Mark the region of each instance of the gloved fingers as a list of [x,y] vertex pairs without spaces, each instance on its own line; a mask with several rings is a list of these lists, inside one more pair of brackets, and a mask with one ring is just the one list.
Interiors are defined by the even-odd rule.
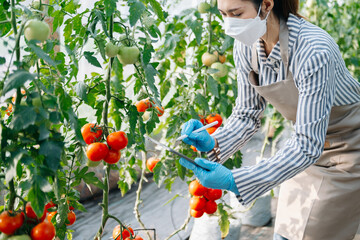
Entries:
[[195,141],[192,139],[188,137],[187,136],[184,140],[183,138],[183,142],[189,145],[197,146],[196,145],[196,139]]
[[200,121],[195,119],[192,119],[190,120],[183,125],[182,128],[181,135],[188,135],[188,136],[195,130],[202,127],[203,126],[201,122]]
[[195,172],[197,167],[192,163],[182,158],[181,157],[179,163],[184,167],[193,171],[194,171],[195,174]]
[[205,130],[202,131],[197,133],[192,132],[188,137],[189,138],[192,140],[202,141],[203,142],[207,141],[210,136],[208,132]]
[[195,161],[198,165],[204,168],[209,170],[213,170],[217,168],[220,164],[219,164],[215,162],[210,161],[206,159],[200,158],[196,158]]

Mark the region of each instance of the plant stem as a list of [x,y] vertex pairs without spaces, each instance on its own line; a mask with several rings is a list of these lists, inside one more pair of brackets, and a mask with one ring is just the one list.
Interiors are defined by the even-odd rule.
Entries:
[[[141,175],[138,187],[136,194],[136,199],[134,208],[135,214],[135,216],[137,220],[143,229],[147,229],[146,228],[144,224],[140,218],[139,206],[141,202],[140,196],[143,184],[144,177],[146,168],[146,155],[145,151],[142,151],[142,158]],[[150,240],[151,240],[151,237],[148,231],[146,231],[147,234]]]
[[176,230],[172,233],[170,233],[172,234],[165,239],[166,240],[168,240],[179,232],[183,230],[185,230],[186,226],[187,226],[191,219],[190,211],[188,211],[188,215],[184,222],[182,226],[181,226]]
[[[109,206],[109,183],[110,171],[111,169],[109,164],[105,164],[105,171],[104,180],[103,184],[104,184],[103,194],[102,207],[102,218],[101,225],[95,237],[94,236],[94,240],[100,240],[107,221],[109,218],[108,208]],[[104,104],[103,113],[103,120],[104,126],[108,127],[108,113],[109,103],[111,99],[111,94],[110,83],[112,67],[113,62],[113,58],[110,59],[110,60],[107,77],[106,80],[106,99]],[[112,39],[113,29],[113,14],[110,18],[110,22],[109,27],[110,36]],[[108,129],[104,127],[104,132],[106,138],[108,134]]]

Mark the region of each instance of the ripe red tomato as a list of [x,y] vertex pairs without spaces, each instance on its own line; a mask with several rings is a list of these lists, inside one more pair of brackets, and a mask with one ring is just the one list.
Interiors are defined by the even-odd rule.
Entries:
[[52,223],[48,222],[42,222],[35,226],[31,231],[31,236],[32,240],[52,240],[55,236],[56,233],[55,228]]
[[222,190],[220,189],[211,189],[209,188],[204,195],[204,197],[208,200],[217,200],[221,198],[222,194]]
[[199,211],[204,209],[206,204],[206,199],[202,197],[198,197],[194,196],[190,199],[190,208],[194,210]]
[[73,211],[69,211],[71,212],[68,212],[67,217],[69,221],[70,222],[65,225],[69,226],[75,223],[76,219],[76,216],[74,212]]
[[55,207],[56,207],[56,204],[51,201],[45,205],[45,209],[48,213],[48,209]]
[[97,125],[92,123],[86,123],[81,129],[81,133],[85,142],[88,144],[95,143],[93,142],[98,142],[101,140],[103,132],[100,126]]
[[120,151],[111,149],[110,151],[109,149],[108,155],[105,157],[104,161],[109,164],[113,164],[117,163],[120,159],[121,155]]
[[206,130],[210,135],[215,132],[217,128],[215,127],[209,127],[211,128],[207,128]]
[[204,208],[205,213],[210,214],[212,214],[216,212],[217,210],[217,203],[215,201],[211,200],[210,200],[206,202],[205,209]]
[[87,151],[86,153],[89,160],[97,162],[103,160],[107,155],[109,151],[109,150],[106,144],[97,142],[93,143],[92,143],[88,146]]
[[[128,229],[129,230],[125,229],[124,229],[121,234],[120,236],[120,229],[121,231],[120,225],[117,225],[113,230],[113,239],[116,240],[120,240],[122,235],[122,239],[125,239],[131,236],[132,235],[134,235],[134,232],[132,228],[131,227],[127,227]],[[131,231],[131,235],[130,233]]]
[[31,206],[31,203],[29,202],[27,202],[25,209],[26,214],[28,218],[36,220],[41,222],[45,219],[46,215],[46,208],[44,208],[44,211],[42,217],[39,219]]
[[137,108],[138,113],[139,112],[144,112],[153,105],[151,103],[149,100],[150,99],[144,99],[139,101],[135,104]]
[[193,180],[189,185],[189,190],[190,194],[192,194],[194,196],[203,196],[207,190],[207,188],[200,184],[198,180]]
[[51,219],[56,215],[57,211],[53,212],[50,212],[47,216],[48,223],[49,221],[51,224]]
[[209,124],[213,122],[218,121],[218,124],[217,124],[213,127],[218,128],[222,123],[222,117],[218,114],[211,114],[207,116],[205,120],[207,124]]
[[152,171],[153,173],[153,170],[156,165],[160,160],[160,159],[154,157],[150,157],[147,161],[146,163],[147,167],[151,173]]
[[204,116],[199,114],[200,120],[200,121],[204,126],[205,124],[205,120]]
[[22,226],[24,221],[24,217],[23,214],[19,213],[12,214],[11,212],[5,211],[0,214],[0,231],[5,234],[10,235],[14,234],[14,232]]
[[116,150],[120,150],[124,149],[127,145],[128,143],[128,139],[126,133],[122,131],[116,131],[118,132],[111,133],[107,138],[107,143],[111,149]]
[[157,105],[156,108],[159,113],[157,114],[158,116],[159,117],[163,115],[164,113],[164,109],[163,107],[159,108]]
[[197,211],[193,209],[190,209],[190,213],[192,217],[193,216],[195,218],[200,218],[204,213],[204,211],[203,210]]

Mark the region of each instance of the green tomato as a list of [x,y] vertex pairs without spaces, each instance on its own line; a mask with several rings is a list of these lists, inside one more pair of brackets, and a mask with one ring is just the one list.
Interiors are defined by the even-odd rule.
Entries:
[[32,8],[38,10],[43,11],[45,10],[45,6],[46,5],[42,4],[40,9],[40,1],[36,0],[34,0],[31,4],[31,6]]
[[119,51],[119,47],[114,44],[110,42],[108,42],[105,47],[105,51],[106,55],[110,58],[116,57]]
[[143,21],[144,26],[147,28],[149,28],[156,23],[155,19],[149,16],[145,16],[147,17],[144,17],[142,23]]
[[201,13],[206,13],[210,10],[211,6],[211,5],[205,2],[201,2],[198,6],[198,11]]
[[4,233],[0,233],[0,240],[8,240],[8,238],[9,236]]
[[18,235],[9,237],[7,240],[31,240],[30,236],[23,234],[25,235]]
[[225,65],[219,62],[216,62],[211,65],[212,70],[213,69],[215,69],[219,70],[219,71],[213,74],[212,75],[217,78],[221,78],[227,75],[228,71]]
[[33,20],[29,20],[25,25],[24,32],[25,38],[29,41],[34,39],[39,41],[42,42],[47,40],[49,36],[50,32],[50,29],[48,24],[42,21],[41,21],[34,19]]
[[211,6],[214,7],[217,5],[217,0],[211,0]]
[[87,165],[89,167],[98,167],[96,166],[100,165],[101,161],[96,161],[98,162],[92,161],[88,159],[87,162],[86,166]]
[[32,98],[32,104],[34,107],[38,107],[36,108],[42,107],[42,103],[40,97],[34,97],[36,98]]
[[135,46],[131,47],[120,47],[119,53],[118,53],[117,57],[122,64],[133,64],[137,62],[139,58],[140,54],[140,53],[139,49]]

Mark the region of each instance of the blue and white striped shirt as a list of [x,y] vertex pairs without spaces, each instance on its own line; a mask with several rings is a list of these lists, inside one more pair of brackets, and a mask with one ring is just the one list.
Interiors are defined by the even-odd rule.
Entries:
[[[339,106],[360,102],[360,84],[349,74],[337,45],[328,33],[303,19],[290,14],[287,23],[289,31],[289,64],[299,95],[296,122],[293,126],[294,131],[290,139],[286,143],[274,156],[255,165],[232,170],[233,175],[240,194],[238,198],[241,203],[248,204],[261,195],[315,163],[322,153],[331,110],[332,106]],[[212,136],[216,138],[221,151],[219,157],[221,161],[226,160],[244,145],[260,127],[260,117],[266,106],[266,100],[258,94],[250,84],[248,80],[249,73],[252,69],[251,64],[251,49],[235,40],[234,49],[234,59],[237,70],[238,84],[238,95],[235,106],[231,115],[224,126],[216,131]],[[259,40],[257,46],[259,58],[259,86],[268,85],[284,79],[285,73],[284,65],[281,59],[279,41],[267,58],[266,56],[263,41]],[[208,153],[208,158],[214,162],[215,158],[212,153]]]

